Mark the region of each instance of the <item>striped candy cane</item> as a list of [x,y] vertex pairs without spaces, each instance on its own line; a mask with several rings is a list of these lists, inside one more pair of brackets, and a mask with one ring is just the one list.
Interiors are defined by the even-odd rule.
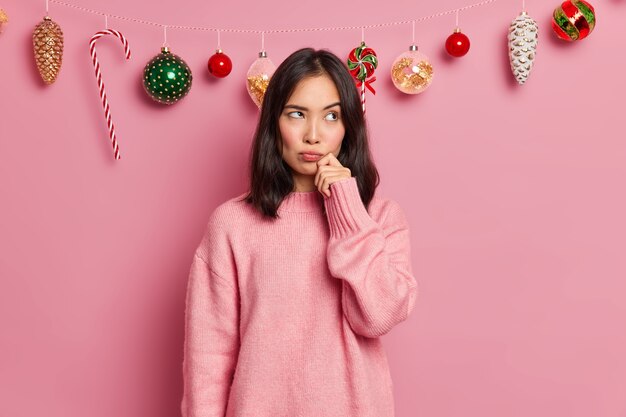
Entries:
[[98,39],[106,35],[113,35],[120,39],[124,47],[126,59],[130,59],[131,55],[128,43],[124,36],[118,31],[110,29],[106,29],[97,32],[93,35],[89,43],[90,52],[99,88],[99,91],[108,127],[110,139],[111,139],[115,158],[116,160],[120,159],[119,147],[116,139],[115,130],[111,117],[109,103],[105,91],[99,64],[96,54],[95,44]]

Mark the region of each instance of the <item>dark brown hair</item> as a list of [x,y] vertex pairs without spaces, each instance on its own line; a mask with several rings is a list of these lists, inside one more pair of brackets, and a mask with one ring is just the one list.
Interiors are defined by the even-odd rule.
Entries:
[[362,201],[367,209],[379,182],[379,174],[373,162],[369,146],[367,129],[360,99],[360,94],[346,64],[331,52],[323,49],[302,48],[289,55],[277,68],[271,78],[263,98],[260,116],[252,144],[249,165],[250,189],[242,199],[256,207],[263,215],[274,218],[278,218],[277,209],[284,198],[295,189],[291,169],[281,156],[282,142],[278,122],[285,105],[298,83],[305,78],[326,75],[332,79],[339,93],[341,111],[345,132],[338,158],[342,165],[349,168],[352,174],[356,179]]

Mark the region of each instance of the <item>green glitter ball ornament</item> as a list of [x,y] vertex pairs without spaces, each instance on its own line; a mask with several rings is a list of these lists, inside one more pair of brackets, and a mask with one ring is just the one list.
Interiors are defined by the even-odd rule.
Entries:
[[168,47],[161,47],[161,52],[148,62],[144,68],[143,81],[143,85],[145,90],[152,99],[160,103],[167,104],[173,104],[185,96],[189,92],[192,82],[192,74],[190,69],[186,62],[178,56],[170,52]]

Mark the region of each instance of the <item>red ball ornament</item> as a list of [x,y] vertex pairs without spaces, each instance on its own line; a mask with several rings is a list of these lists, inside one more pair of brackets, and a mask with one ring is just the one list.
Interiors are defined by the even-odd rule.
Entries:
[[232,68],[232,61],[227,55],[223,53],[221,49],[217,49],[215,54],[210,57],[208,61],[208,69],[209,73],[217,77],[222,78],[227,76],[231,72]]
[[447,51],[451,56],[456,57],[462,57],[469,51],[470,47],[470,40],[466,35],[461,32],[459,28],[456,28],[454,32],[447,38],[445,45]]

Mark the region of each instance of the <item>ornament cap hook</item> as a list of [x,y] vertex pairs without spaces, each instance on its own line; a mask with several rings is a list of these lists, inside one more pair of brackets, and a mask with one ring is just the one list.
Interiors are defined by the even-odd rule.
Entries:
[[411,46],[410,44],[409,50],[412,51],[417,51],[418,49],[418,47],[416,45],[412,44]]
[[161,48],[161,52],[164,53],[168,53],[170,52],[169,47],[165,46],[162,46]]
[[265,50],[262,50],[260,51],[258,56],[261,58],[263,58],[267,57],[267,54]]

